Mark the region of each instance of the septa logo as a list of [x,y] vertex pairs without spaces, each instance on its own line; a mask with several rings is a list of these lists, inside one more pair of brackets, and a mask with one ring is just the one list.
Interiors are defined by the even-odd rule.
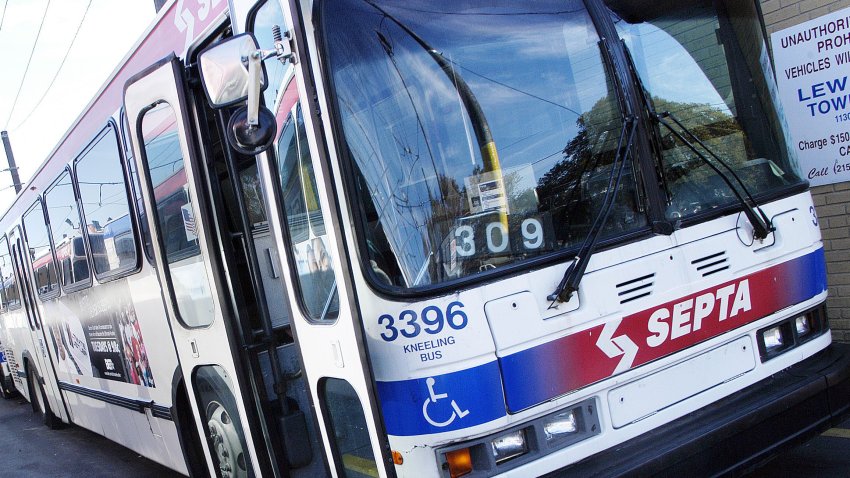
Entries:
[[597,347],[610,358],[622,357],[615,368],[614,373],[619,373],[631,368],[638,351],[639,347],[625,334],[615,337],[613,336],[620,324],[622,320],[616,320],[606,323],[599,338],[596,343]]
[[755,321],[788,307],[811,299],[826,290],[826,274],[823,249],[818,249],[807,254],[714,286],[651,307],[499,358],[504,383],[506,402],[510,411],[515,412],[677,352]]
[[651,347],[659,347],[669,340],[676,339],[701,330],[705,319],[722,322],[729,318],[734,318],[741,312],[751,311],[752,307],[750,297],[749,280],[744,280],[737,284],[732,284],[704,294],[678,302],[669,307],[662,307],[654,311],[649,318],[648,325],[649,336],[646,340],[646,344]]

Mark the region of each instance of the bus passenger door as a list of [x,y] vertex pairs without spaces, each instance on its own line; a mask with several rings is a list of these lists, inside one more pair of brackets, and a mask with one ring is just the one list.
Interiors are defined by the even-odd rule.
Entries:
[[[341,219],[328,164],[322,154],[322,137],[310,132],[319,131],[315,101],[306,49],[298,49],[301,53],[295,63],[271,58],[264,62],[269,86],[262,92],[263,102],[277,120],[277,132],[272,147],[256,157],[265,197],[269,226],[274,238],[291,310],[291,323],[302,364],[303,377],[313,403],[328,465],[333,476],[350,478],[395,476],[395,469],[378,402],[357,305],[356,293],[348,267],[347,248],[343,241]],[[246,18],[244,31],[253,34],[261,49],[275,51],[275,26],[299,39],[300,28],[291,16],[295,2],[266,1],[233,3],[232,17],[239,31],[239,19]],[[254,5],[248,13],[239,10],[250,3]]]
[[[349,283],[340,281],[344,273],[335,234],[340,228],[328,219],[329,211],[319,192],[322,186],[316,173],[319,166],[310,151],[304,111],[300,103],[293,105],[282,100],[278,105],[278,117],[286,117],[276,144],[277,162],[271,162],[267,156],[260,162],[266,190],[274,192],[269,204],[273,217],[284,221],[270,221],[280,241],[284,270],[288,270],[293,324],[300,350],[308,387],[317,408],[322,435],[331,468],[339,477],[392,476],[394,472],[366,357]],[[296,83],[294,79],[285,90],[294,92]]]
[[250,427],[248,423],[257,423],[257,413],[250,395],[252,385],[236,359],[239,355],[229,322],[232,318],[227,315],[219,265],[214,263],[214,231],[202,218],[206,206],[203,186],[183,94],[182,66],[176,57],[171,56],[153,65],[129,81],[125,87],[124,101],[145,208],[150,214],[150,231],[155,251],[155,262],[167,309],[182,373],[197,428],[207,440],[201,440],[208,467],[223,476],[241,477],[260,476],[255,435],[261,427]]
[[[36,302],[36,293],[33,289],[28,272],[28,266],[22,251],[26,250],[19,230],[17,226],[9,236],[13,268],[17,276],[23,309],[23,313],[26,317],[28,326],[31,332],[32,343],[29,356],[20,358],[21,361],[25,360],[32,361],[34,370],[30,368],[26,369],[28,386],[26,392],[29,396],[30,402],[39,406],[41,411],[45,413],[45,423],[53,429],[59,426],[56,416],[62,416],[69,419],[64,410],[63,399],[59,391],[51,360],[47,351],[46,335]],[[29,383],[34,380],[41,383]],[[45,400],[49,410],[45,405]]]

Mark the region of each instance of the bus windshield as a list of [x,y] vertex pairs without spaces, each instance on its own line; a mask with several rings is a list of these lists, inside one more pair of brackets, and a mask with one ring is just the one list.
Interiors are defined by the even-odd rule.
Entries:
[[[693,0],[671,2],[604,0],[611,17],[632,58],[647,100],[656,114],[671,114],[671,119],[682,123],[674,127],[697,148],[693,150],[664,125],[656,125],[659,160],[668,195],[668,206],[664,214],[671,220],[686,217],[735,201],[733,192],[698,155],[716,155],[731,166],[753,195],[800,182],[794,157],[789,157],[782,126],[782,116],[772,98],[777,97],[773,80],[769,73],[768,54],[754,2]],[[704,144],[699,146],[694,137]]]
[[[662,126],[653,122],[656,169],[638,174],[636,154],[630,158],[599,239],[605,240],[649,231],[645,180],[658,181],[667,210],[657,214],[672,222],[736,203],[728,184],[700,160],[715,154],[731,165],[754,194],[801,182],[793,172],[781,133],[781,117],[770,99],[773,79],[765,77],[766,51],[754,7],[729,6],[734,15],[708,1],[661,2],[676,8],[660,8],[653,2],[592,1],[609,16],[593,20],[583,0],[532,2],[342,0],[322,3],[319,28],[324,40],[337,117],[345,140],[342,147],[357,200],[366,267],[375,283],[396,290],[428,287],[499,269],[546,254],[576,250],[589,233],[608,192],[612,166],[627,116],[622,77],[646,88],[647,110],[672,113],[712,151],[696,154]],[[609,49],[622,46],[600,40],[598,22],[612,22],[635,60],[637,75],[616,71]],[[760,108],[741,108],[735,101],[761,98]],[[712,31],[710,38],[695,38],[690,29]]]

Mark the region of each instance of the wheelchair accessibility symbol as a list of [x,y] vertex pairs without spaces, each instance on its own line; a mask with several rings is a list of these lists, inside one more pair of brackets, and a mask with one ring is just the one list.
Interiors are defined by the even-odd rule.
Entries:
[[[452,410],[451,415],[443,421],[435,421],[429,413],[429,406],[436,403],[440,400],[449,398],[447,393],[435,393],[434,386],[436,382],[433,377],[429,377],[425,380],[428,387],[429,397],[423,402],[423,415],[426,421],[433,426],[438,427],[445,427],[453,423],[456,418],[461,419],[470,413],[469,410],[462,410],[454,400],[450,401]],[[445,412],[441,415],[445,416]]]

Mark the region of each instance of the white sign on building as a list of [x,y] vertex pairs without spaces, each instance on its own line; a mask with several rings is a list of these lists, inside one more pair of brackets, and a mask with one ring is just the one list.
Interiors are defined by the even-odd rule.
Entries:
[[850,180],[850,78],[850,7],[774,33],[771,37],[779,92],[802,173],[814,186]]

